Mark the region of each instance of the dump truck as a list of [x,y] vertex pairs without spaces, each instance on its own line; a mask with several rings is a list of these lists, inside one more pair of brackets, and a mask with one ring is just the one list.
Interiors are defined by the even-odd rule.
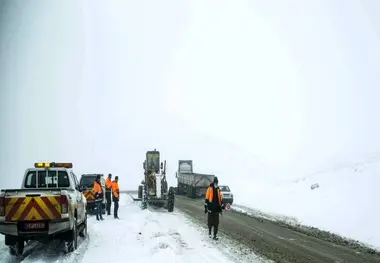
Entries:
[[177,184],[177,191],[176,191],[178,195],[185,195],[191,198],[200,198],[204,197],[207,188],[213,181],[216,175],[211,174],[193,173],[193,160],[179,160],[178,165],[178,171],[176,172]]
[[0,191],[0,233],[5,236],[5,243],[9,248],[9,253],[15,256],[19,256],[23,254],[25,244],[30,240],[35,240],[43,243],[47,243],[53,239],[58,239],[66,243],[67,252],[72,252],[77,248],[78,242],[78,236],[85,237],[87,234],[87,225],[86,200],[82,193],[78,183],[78,179],[71,169],[73,167],[72,163],[40,162],[42,163],[35,163],[34,168],[30,168],[26,169],[23,180],[19,189],[5,189]]
[[[81,186],[83,195],[84,195],[87,201],[86,209],[88,214],[95,214],[96,210],[95,201],[95,193],[93,189],[94,182],[97,176],[100,175],[101,177],[101,185],[103,189],[103,193],[105,193],[105,179],[103,174],[83,174],[82,173],[81,178],[79,184]],[[106,200],[107,199],[103,198],[102,205],[102,209],[101,213],[104,214],[106,213]]]
[[173,212],[174,208],[175,192],[173,187],[168,187],[168,183],[166,179],[166,161],[160,163],[160,152],[155,149],[152,151],[147,151],[145,160],[143,163],[144,174],[144,178],[141,184],[138,188],[138,198],[134,198],[135,201],[141,201],[141,205],[142,209],[146,209],[150,205],[157,207],[163,207],[169,211],[167,212]]

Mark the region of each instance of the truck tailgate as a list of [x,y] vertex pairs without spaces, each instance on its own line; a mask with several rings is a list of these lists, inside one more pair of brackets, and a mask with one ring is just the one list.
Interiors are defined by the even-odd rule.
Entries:
[[61,190],[55,188],[51,190],[33,189],[16,189],[1,191],[4,193],[5,201],[5,221],[9,222],[22,221],[31,221],[52,220],[56,220],[61,219],[61,207],[60,203],[61,195]]

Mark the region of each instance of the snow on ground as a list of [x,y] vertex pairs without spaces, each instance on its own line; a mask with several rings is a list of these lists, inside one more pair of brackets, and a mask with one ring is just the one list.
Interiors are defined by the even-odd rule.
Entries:
[[[180,212],[169,213],[157,211],[141,210],[131,199],[128,195],[122,195],[119,215],[121,220],[116,220],[109,216],[102,222],[97,222],[92,215],[89,219],[88,237],[84,240],[80,238],[81,242],[77,250],[71,254],[65,254],[56,249],[60,247],[57,241],[48,245],[34,244],[26,250],[26,256],[22,263],[34,263],[53,262],[57,263],[86,262],[105,262],[112,263],[137,262],[141,263],[154,261],[167,263],[172,262],[206,262],[234,262],[210,240],[204,235]],[[9,256],[8,249],[4,245],[4,237],[2,236],[0,242],[0,262],[9,263],[16,263],[22,260]]]
[[[302,224],[330,231],[363,242],[380,249],[380,201],[380,160],[363,163],[323,172],[299,179],[292,182],[277,184],[251,182],[249,191],[241,189],[234,189],[236,204],[256,209],[269,214],[269,217],[287,216],[292,220],[297,220]],[[318,183],[319,187],[311,191],[311,185]]]

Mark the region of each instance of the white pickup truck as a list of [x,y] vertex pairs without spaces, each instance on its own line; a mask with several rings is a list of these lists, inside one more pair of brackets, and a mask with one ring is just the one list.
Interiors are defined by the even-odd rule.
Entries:
[[68,252],[72,252],[77,248],[78,240],[78,235],[84,238],[87,234],[87,226],[86,199],[82,193],[76,176],[71,169],[73,163],[35,163],[34,168],[27,169],[20,189],[6,189],[0,191],[0,233],[5,235],[5,243],[9,248],[10,255],[22,255],[25,243],[30,240],[36,240],[42,243],[46,243],[53,239],[59,239],[65,241]]
[[229,203],[231,205],[233,204],[234,198],[233,194],[229,187],[230,186],[225,185],[221,185],[219,186],[222,197],[224,203]]

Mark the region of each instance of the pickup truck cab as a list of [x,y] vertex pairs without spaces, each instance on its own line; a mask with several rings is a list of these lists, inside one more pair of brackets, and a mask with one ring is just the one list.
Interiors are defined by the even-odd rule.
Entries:
[[35,163],[34,168],[30,168],[26,170],[20,189],[6,189],[0,191],[0,233],[5,235],[5,245],[9,246],[9,251],[11,255],[22,255],[25,243],[30,240],[36,240],[42,243],[46,243],[53,239],[59,239],[65,241],[68,252],[72,252],[77,248],[78,240],[78,235],[84,238],[87,234],[87,225],[86,200],[82,193],[76,176],[71,169],[73,163]]
[[233,194],[230,189],[229,186],[225,185],[220,185],[219,187],[222,197],[224,203],[229,203],[231,206],[234,200]]
[[[94,181],[98,175],[101,175],[101,185],[103,189],[103,193],[105,193],[105,179],[103,175],[104,174],[82,174],[80,181],[80,187],[82,188],[82,192],[85,197],[87,201],[87,203],[86,207],[87,213],[93,213],[96,207],[95,204],[95,193],[93,190]],[[105,196],[103,199],[102,206],[102,214],[105,214],[106,202]]]

